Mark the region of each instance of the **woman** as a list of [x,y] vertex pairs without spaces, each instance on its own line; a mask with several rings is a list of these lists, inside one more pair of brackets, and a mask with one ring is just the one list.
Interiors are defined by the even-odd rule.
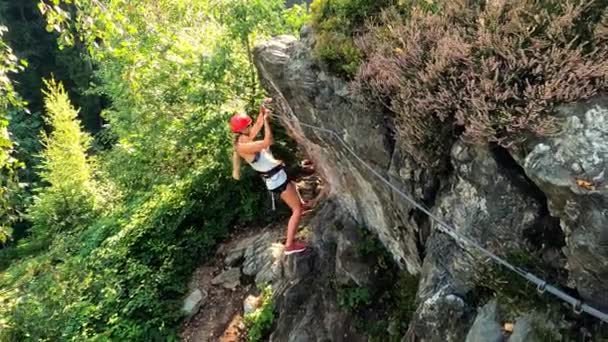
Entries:
[[[273,142],[273,137],[270,125],[270,110],[262,106],[255,124],[251,125],[253,121],[247,114],[236,113],[230,120],[231,131],[235,134],[235,147],[233,157],[233,179],[240,179],[240,162],[241,158],[245,160],[264,178],[266,186],[271,192],[279,194],[281,199],[290,207],[292,213],[288,223],[286,243],[284,251],[285,255],[303,252],[307,247],[303,244],[296,242],[294,238],[302,215],[302,204],[295,185],[289,181],[283,163],[275,159],[269,149]],[[264,128],[264,138],[260,140],[254,140],[262,128]]]

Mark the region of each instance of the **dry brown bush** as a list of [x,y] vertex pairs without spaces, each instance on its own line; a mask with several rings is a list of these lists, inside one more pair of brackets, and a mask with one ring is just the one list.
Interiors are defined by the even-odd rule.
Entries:
[[366,61],[359,69],[355,82],[359,91],[386,105],[394,115],[399,143],[419,161],[428,165],[437,164],[444,157],[453,140],[449,132],[462,131],[462,138],[474,143],[496,142],[504,146],[519,143],[531,134],[549,135],[559,127],[551,113],[555,105],[583,100],[606,90],[608,69],[608,2],[581,0],[491,0],[485,1],[447,0],[439,4],[437,12],[419,8],[408,10],[406,15],[397,8],[385,10],[377,21],[369,23],[367,33],[358,39],[357,44],[364,54]]

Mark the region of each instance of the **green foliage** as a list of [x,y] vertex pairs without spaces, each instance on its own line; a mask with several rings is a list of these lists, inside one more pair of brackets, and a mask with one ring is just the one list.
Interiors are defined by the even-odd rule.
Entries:
[[357,247],[359,256],[365,258],[376,275],[375,283],[368,288],[350,285],[332,285],[336,289],[338,305],[353,314],[356,328],[367,335],[370,341],[400,341],[402,336],[406,333],[410,322],[416,309],[416,295],[419,281],[419,277],[400,271],[394,262],[391,255],[375,235],[362,225],[359,229],[362,239]]
[[261,298],[261,306],[253,312],[245,315],[244,320],[247,330],[247,337],[249,342],[257,342],[262,341],[267,336],[271,329],[275,318],[274,308],[274,304],[272,300],[272,287],[269,285],[262,289]]
[[303,26],[311,21],[311,16],[308,12],[306,7],[302,5],[295,4],[290,8],[286,9],[284,15],[285,22],[290,32],[291,30],[294,34],[300,31]]
[[[550,300],[545,296],[540,295],[530,283],[520,276],[508,270],[503,267],[492,263],[487,265],[479,271],[476,277],[476,283],[479,291],[475,291],[479,297],[477,301],[481,305],[490,299],[496,297],[498,301],[501,305],[506,319],[514,319],[527,312],[552,308],[559,312],[558,304]],[[552,275],[547,273],[548,268],[543,266],[538,260],[543,260],[538,256],[527,252],[523,252],[507,255],[507,260],[545,279],[550,279]]]
[[368,229],[367,227],[361,226],[358,231],[362,234],[363,242],[357,246],[359,254],[364,257],[372,257],[376,259],[377,266],[381,269],[387,269],[391,266],[392,262],[392,256],[375,234]]
[[[219,17],[216,1],[154,0],[104,2],[78,0],[47,2],[39,5],[49,24],[48,29],[58,32],[60,46],[65,49],[81,43],[95,65],[96,81],[86,93],[107,98],[112,104],[102,115],[110,123],[98,138],[101,147],[93,158],[90,154],[91,138],[81,131],[65,91],[52,84],[46,94],[46,110],[52,130],[45,138],[41,176],[44,182],[37,187],[37,199],[30,209],[35,234],[0,252],[0,289],[0,324],[0,340],[89,340],[136,341],[177,340],[176,330],[181,319],[180,305],[188,278],[196,265],[211,253],[216,243],[227,236],[230,227],[269,219],[266,193],[263,184],[251,169],[246,171],[241,182],[232,181],[230,157],[232,138],[225,124],[235,106],[251,108],[263,95],[248,73],[251,62],[243,36],[235,33],[245,29],[250,44],[281,30],[262,24],[280,18],[284,8],[269,7],[244,26]],[[238,6],[241,10],[264,9],[268,2],[222,2]],[[263,328],[271,318],[264,312],[258,325]]]
[[19,175],[20,180],[29,184],[36,182],[38,179],[35,168],[40,162],[40,154],[42,149],[42,145],[40,139],[40,133],[43,129],[43,123],[39,113],[29,113],[23,110],[12,110],[10,114],[11,118],[9,128],[14,142],[15,148],[14,154],[17,159],[23,162],[25,166],[20,170]]
[[355,286],[343,286],[338,289],[337,294],[337,300],[340,307],[344,309],[352,312],[370,304],[371,302],[371,294],[369,289],[367,288]]
[[[100,121],[101,102],[98,97],[84,95],[92,80],[93,66],[86,54],[86,47],[79,43],[58,51],[56,42],[57,33],[45,31],[46,22],[38,7],[39,0],[21,0],[19,1],[6,1],[0,8],[0,20],[10,29],[6,37],[15,51],[15,55],[27,60],[28,66],[21,72],[13,77],[16,89],[27,102],[32,115],[21,117],[32,123],[42,121],[43,101],[41,90],[44,86],[43,80],[53,74],[55,78],[63,83],[76,107],[82,108],[80,115],[84,125],[89,131],[94,132],[99,129]],[[13,132],[16,139],[20,137],[20,132]],[[24,160],[30,168],[35,166]],[[33,155],[40,150],[29,151]],[[69,7],[65,10],[70,11]]]
[[22,108],[25,104],[16,92],[9,76],[22,70],[26,62],[20,61],[14,54],[12,49],[5,41],[4,35],[7,31],[6,27],[0,25],[0,247],[12,237],[12,225],[19,220],[20,214],[18,210],[18,201],[16,197],[21,191],[16,171],[24,165],[14,158],[14,145],[8,130],[9,122],[9,110]]
[[411,275],[403,271],[398,278],[394,286],[391,288],[390,293],[391,302],[393,306],[391,317],[391,319],[397,322],[400,332],[404,333],[407,331],[407,327],[414,315],[416,308],[416,295],[420,278],[419,276]]
[[34,232],[42,236],[75,229],[80,225],[87,225],[94,217],[96,202],[92,177],[93,171],[86,153],[89,147],[91,139],[89,135],[82,132],[77,116],[77,112],[72,106],[62,85],[52,80],[46,83],[48,88],[45,92],[45,105],[48,123],[52,130],[51,135],[43,134],[41,141],[45,147],[42,156],[41,170],[39,174],[44,183],[50,185],[37,189],[37,197],[29,211],[34,227]]
[[370,341],[399,341],[406,332],[416,309],[415,299],[419,280],[419,276],[413,276],[406,273],[391,270],[390,279],[387,283],[388,287],[370,289],[356,286],[338,286],[336,290],[338,303],[340,307],[354,315],[355,323],[358,330],[366,334]]
[[363,55],[355,43],[355,38],[360,32],[361,24],[378,14],[380,10],[395,2],[391,0],[316,0],[311,4],[312,22],[315,33],[316,44],[314,50],[315,57],[327,64],[331,70],[347,77],[353,77],[363,61]]

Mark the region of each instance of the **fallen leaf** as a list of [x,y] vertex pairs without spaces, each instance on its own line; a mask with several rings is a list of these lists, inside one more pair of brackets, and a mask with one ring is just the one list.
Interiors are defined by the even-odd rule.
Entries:
[[580,187],[584,188],[588,190],[593,190],[594,188],[593,183],[583,180],[578,179],[580,180],[576,180],[577,185]]

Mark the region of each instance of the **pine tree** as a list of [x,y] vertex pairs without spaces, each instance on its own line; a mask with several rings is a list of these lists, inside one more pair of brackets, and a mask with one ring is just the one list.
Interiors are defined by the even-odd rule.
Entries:
[[47,89],[44,93],[45,99],[46,119],[53,131],[49,134],[42,133],[41,140],[44,146],[39,176],[47,186],[38,189],[34,204],[29,211],[34,225],[34,232],[44,234],[73,229],[87,224],[93,216],[95,209],[95,192],[92,178],[93,170],[87,154],[92,139],[87,133],[83,132],[77,118],[78,112],[71,104],[68,95],[62,85],[52,80],[45,82]]

